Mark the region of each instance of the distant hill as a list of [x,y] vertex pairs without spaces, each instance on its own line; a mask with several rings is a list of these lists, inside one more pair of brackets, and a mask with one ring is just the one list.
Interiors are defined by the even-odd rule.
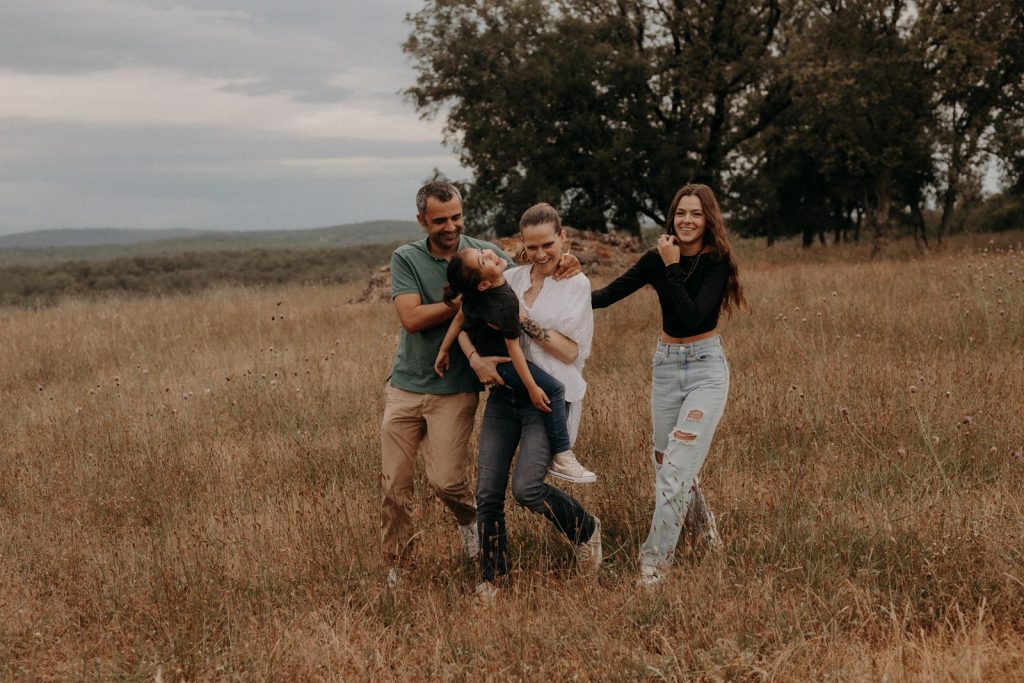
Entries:
[[179,228],[151,230],[140,229],[92,228],[84,229],[56,229],[27,232],[0,236],[0,248],[25,248],[29,249],[72,246],[88,246],[118,244],[124,245],[172,239],[196,234],[202,231]]
[[312,229],[265,231],[202,231],[183,229],[154,230],[88,229],[48,230],[0,236],[0,265],[47,263],[72,260],[102,260],[119,257],[172,255],[188,252],[228,251],[255,249],[320,249],[395,243],[414,239],[424,234],[416,221],[398,221],[380,220]]

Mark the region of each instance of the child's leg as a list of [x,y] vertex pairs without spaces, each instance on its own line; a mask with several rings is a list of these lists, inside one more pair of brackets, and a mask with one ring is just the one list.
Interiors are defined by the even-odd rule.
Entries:
[[551,446],[552,453],[557,454],[571,449],[567,423],[568,417],[565,399],[564,385],[558,380],[528,360],[527,364],[535,381],[549,398],[550,413],[542,412],[541,413]]
[[[540,411],[551,446],[552,455],[571,450],[567,422],[568,417],[564,395],[564,385],[555,378],[528,360],[527,365],[534,380],[549,398],[550,413]],[[511,362],[498,364],[497,370],[507,386],[515,391],[517,395],[529,399],[525,386]]]

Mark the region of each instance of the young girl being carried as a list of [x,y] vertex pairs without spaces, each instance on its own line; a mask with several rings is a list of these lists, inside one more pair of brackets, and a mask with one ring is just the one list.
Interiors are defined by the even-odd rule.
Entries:
[[465,248],[450,259],[447,271],[448,282],[443,297],[449,303],[462,295],[462,303],[442,343],[434,365],[435,371],[442,376],[449,365],[449,349],[464,328],[480,356],[509,356],[511,361],[497,365],[497,371],[508,388],[524,396],[541,412],[554,459],[549,472],[560,479],[576,483],[593,483],[598,476],[582,466],[573,453],[567,424],[568,416],[562,383],[525,358],[520,343],[521,328],[518,298],[504,278],[507,262],[489,249]]

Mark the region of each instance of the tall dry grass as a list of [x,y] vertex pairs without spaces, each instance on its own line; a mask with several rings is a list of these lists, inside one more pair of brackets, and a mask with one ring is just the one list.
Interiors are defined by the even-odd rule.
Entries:
[[603,520],[607,561],[596,582],[576,576],[568,549],[543,521],[509,505],[514,580],[494,609],[474,604],[475,568],[461,561],[452,520],[418,478],[419,566],[396,594],[384,589],[378,555],[379,418],[398,320],[385,305],[343,305],[359,287],[291,287],[275,290],[225,289],[189,296],[66,303],[42,312],[0,309],[0,397],[5,407],[0,427],[0,670],[8,678],[244,679],[659,680],[1009,680],[1024,677],[1023,503],[1024,257],[1019,233],[922,256],[894,247],[898,258],[870,261],[856,247],[797,253],[743,246],[744,279],[755,314],[728,322],[722,330],[733,373],[731,400],[702,477],[727,547],[719,555],[684,551],[664,588],[648,593],[636,587],[637,553],[653,508],[648,414],[649,358],[659,321],[652,293],[599,313],[580,446],[600,483],[571,490]]

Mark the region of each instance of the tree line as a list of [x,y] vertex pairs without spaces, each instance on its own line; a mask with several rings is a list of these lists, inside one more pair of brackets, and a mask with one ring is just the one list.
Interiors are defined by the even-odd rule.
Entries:
[[522,208],[542,199],[560,208],[567,224],[593,230],[621,229],[638,234],[644,222],[664,223],[668,200],[683,181],[708,183],[725,199],[733,226],[747,234],[774,238],[801,234],[806,245],[831,233],[836,240],[870,237],[878,250],[895,230],[907,230],[923,245],[952,231],[958,214],[981,201],[985,173],[997,168],[1004,179],[998,212],[1006,224],[1024,216],[1024,0],[459,0],[430,0],[408,18],[413,30],[403,46],[417,69],[417,83],[406,92],[423,116],[445,116],[445,137],[474,177],[466,186],[477,227],[505,235],[515,230]]

